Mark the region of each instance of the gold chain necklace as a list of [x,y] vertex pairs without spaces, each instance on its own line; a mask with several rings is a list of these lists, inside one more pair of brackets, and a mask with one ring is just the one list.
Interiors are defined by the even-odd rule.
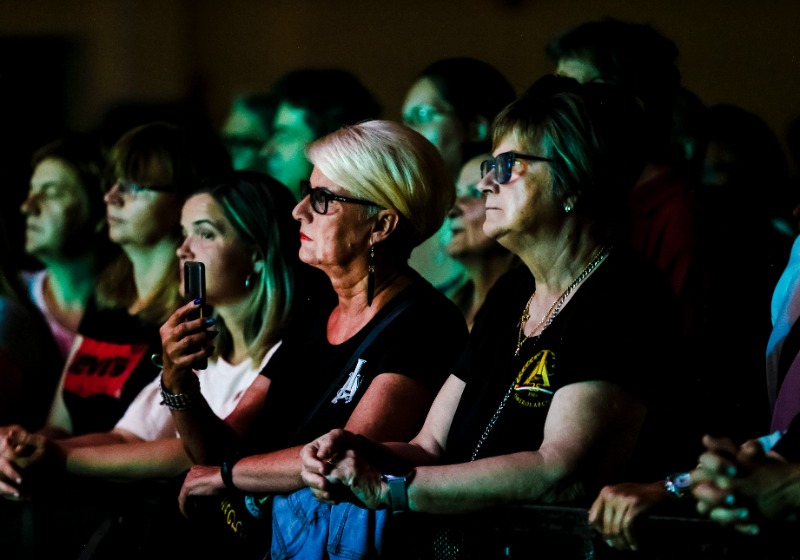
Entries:
[[[571,292],[598,266],[603,262],[610,252],[613,247],[601,247],[598,252],[585,268],[574,280],[548,310],[530,333],[536,333],[541,326],[543,331],[551,324],[560,311],[564,302]],[[519,322],[518,340],[515,352],[515,356],[519,356],[522,345],[533,335],[524,335],[524,326],[530,318],[529,308],[537,291],[535,289],[524,308]]]

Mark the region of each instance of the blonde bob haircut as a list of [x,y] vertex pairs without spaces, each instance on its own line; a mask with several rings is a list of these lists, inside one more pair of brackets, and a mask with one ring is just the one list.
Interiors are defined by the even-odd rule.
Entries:
[[[370,120],[358,124],[342,128],[314,142],[309,148],[308,159],[329,179],[348,191],[348,195],[373,202],[382,207],[396,210],[401,215],[400,226],[392,236],[394,243],[407,259],[412,249],[433,235],[442,225],[447,212],[455,202],[455,186],[443,160],[435,146],[417,132],[399,123],[383,120]],[[380,209],[364,206],[366,212],[374,214]]]

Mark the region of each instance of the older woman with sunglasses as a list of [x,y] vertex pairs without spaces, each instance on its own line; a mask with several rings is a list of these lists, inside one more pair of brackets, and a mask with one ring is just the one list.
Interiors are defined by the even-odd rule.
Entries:
[[[505,504],[582,500],[630,463],[649,405],[649,387],[667,378],[667,363],[678,328],[668,284],[615,240],[614,223],[626,191],[633,186],[642,166],[638,145],[639,108],[634,101],[605,83],[581,86],[571,79],[548,76],[535,83],[524,96],[504,109],[493,124],[494,157],[483,162],[480,188],[486,195],[485,233],[519,256],[524,265],[507,273],[496,282],[474,324],[468,348],[439,393],[419,434],[408,443],[371,444],[345,430],[335,430],[302,449],[303,478],[320,501],[355,500],[369,508],[447,514],[468,512]],[[482,550],[466,530],[462,536],[469,547]],[[415,542],[424,542],[424,526]]]
[[421,426],[429,406],[466,343],[468,331],[458,308],[407,265],[410,251],[439,228],[454,199],[454,190],[441,156],[425,138],[403,125],[386,121],[370,121],[334,132],[312,144],[308,155],[314,166],[310,180],[300,182],[302,197],[292,213],[300,223],[300,259],[327,274],[334,298],[324,291],[309,299],[307,308],[295,315],[282,343],[231,416],[228,425],[249,426],[243,441],[189,410],[178,421],[184,443],[197,464],[188,472],[179,500],[184,512],[196,496],[220,494],[228,488],[256,495],[287,493],[303,488],[299,451],[306,443],[336,427],[380,441],[410,438]]

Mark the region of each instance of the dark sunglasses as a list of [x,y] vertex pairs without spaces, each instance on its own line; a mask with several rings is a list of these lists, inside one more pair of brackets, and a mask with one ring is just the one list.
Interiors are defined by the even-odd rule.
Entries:
[[313,210],[319,214],[326,214],[328,210],[328,205],[331,200],[342,202],[351,203],[376,207],[380,207],[380,205],[370,201],[336,195],[325,189],[320,187],[315,188],[311,186],[310,181],[306,180],[300,180],[300,188],[301,200],[310,195],[310,202]]
[[513,167],[517,160],[543,161],[550,162],[555,160],[539,156],[521,154],[514,152],[506,152],[498,155],[493,158],[485,160],[481,163],[481,179],[493,170],[495,170],[495,181],[499,184],[505,184],[510,180]]

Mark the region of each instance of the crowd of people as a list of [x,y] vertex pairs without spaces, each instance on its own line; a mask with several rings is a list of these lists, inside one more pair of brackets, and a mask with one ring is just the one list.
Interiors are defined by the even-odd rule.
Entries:
[[[16,558],[186,558],[209,554],[235,558],[436,558],[435,548],[456,559],[498,557],[491,541],[456,521],[445,534],[426,524],[424,515],[452,518],[520,503],[581,506],[601,544],[649,557],[639,531],[642,520],[659,511],[708,520],[754,538],[777,523],[794,520],[800,508],[800,386],[800,253],[796,186],[778,138],[758,116],[729,104],[706,106],[681,84],[677,45],[649,25],[605,19],[587,22],[555,36],[544,48],[554,68],[518,93],[492,64],[464,56],[432,61],[410,83],[397,122],[383,118],[383,107],[353,73],[341,68],[305,68],[290,72],[264,91],[237,95],[219,132],[205,135],[164,118],[137,123],[108,145],[96,135],[76,134],[57,139],[32,154],[29,191],[23,203],[26,254],[41,266],[33,270],[15,270],[4,234],[0,238],[0,410],[0,546]],[[582,558],[577,542],[554,538],[535,547],[541,557]],[[204,295],[188,296],[186,266],[204,264]]]

